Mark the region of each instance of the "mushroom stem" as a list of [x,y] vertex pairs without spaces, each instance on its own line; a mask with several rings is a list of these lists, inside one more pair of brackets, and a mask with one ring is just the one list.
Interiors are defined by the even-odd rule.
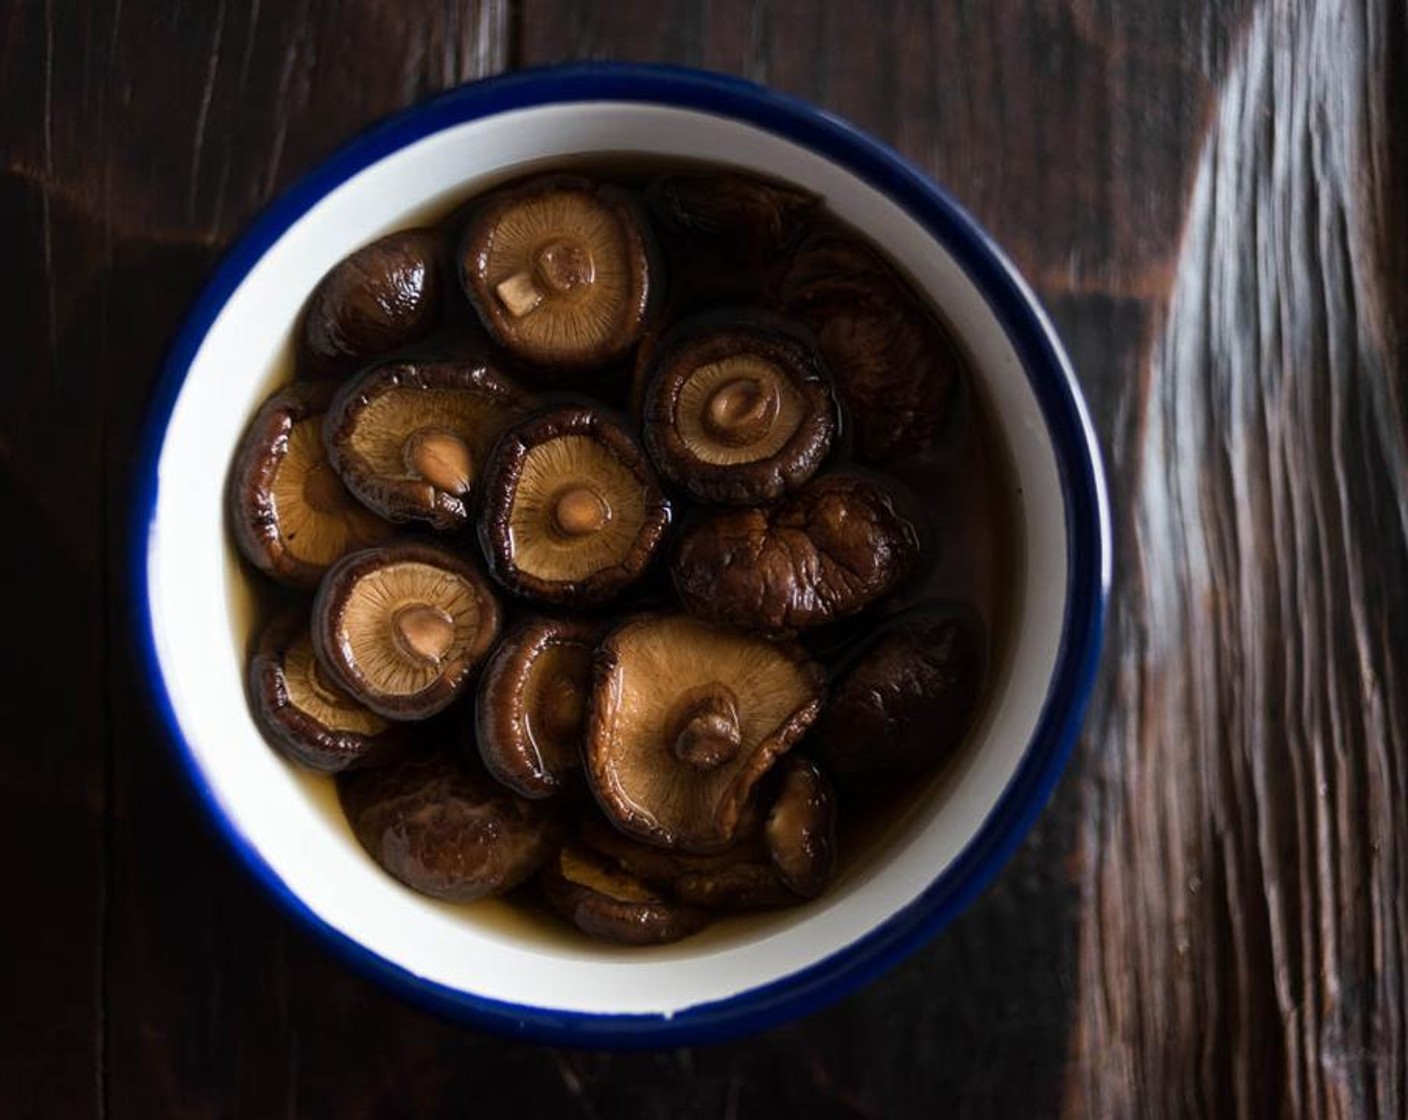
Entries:
[[565,536],[572,537],[584,536],[601,530],[610,520],[611,510],[600,494],[594,488],[584,485],[575,485],[565,489],[558,494],[554,502],[552,516],[554,527]]
[[451,649],[455,637],[455,626],[452,617],[441,608],[428,604],[418,603],[397,608],[391,619],[391,631],[396,648],[410,660],[437,666]]
[[536,283],[532,274],[528,272],[520,272],[499,283],[494,290],[498,298],[511,315],[517,318],[522,318],[537,308],[544,298]]
[[736,700],[732,691],[722,684],[715,684],[702,691],[693,690],[680,701],[670,748],[674,756],[682,762],[701,770],[712,770],[732,760],[739,752],[742,742],[742,735]]
[[768,434],[777,416],[780,405],[776,388],[752,377],[740,377],[727,382],[719,387],[708,400],[703,419],[706,430],[719,441],[733,447],[747,446],[759,441]]
[[469,491],[473,474],[473,456],[465,441],[457,434],[444,428],[427,427],[418,429],[407,438],[404,447],[404,460],[408,468],[440,490],[459,496]]
[[589,250],[578,241],[566,238],[555,238],[541,247],[536,254],[535,269],[540,282],[554,293],[560,295],[565,294],[580,286],[591,284],[595,278],[595,265]]

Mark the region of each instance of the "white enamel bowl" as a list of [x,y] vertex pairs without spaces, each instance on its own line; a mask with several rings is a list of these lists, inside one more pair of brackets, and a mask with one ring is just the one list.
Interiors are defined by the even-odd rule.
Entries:
[[[134,511],[135,603],[154,696],[195,789],[220,832],[271,894],[341,955],[411,998],[495,1029],[577,1044],[672,1045],[756,1029],[832,1001],[903,956],[938,930],[997,872],[1046,800],[1073,743],[1098,654],[1109,574],[1109,528],[1098,452],[1073,376],[1043,311],[994,245],[946,195],[892,152],[817,109],[737,80],[693,71],[607,64],[522,73],[467,86],[399,116],[353,142],[271,206],[229,254],[177,339],[153,413]],[[673,946],[631,951],[533,935],[494,914],[443,906],[411,894],[367,859],[322,797],[264,744],[245,706],[240,633],[229,592],[232,575],[222,516],[224,468],[285,347],[300,307],[322,273],[351,249],[526,165],[557,157],[626,152],[707,159],[802,183],[891,254],[943,311],[975,366],[1013,457],[1023,552],[1008,661],[974,747],[881,852],[812,905],[726,927]]]

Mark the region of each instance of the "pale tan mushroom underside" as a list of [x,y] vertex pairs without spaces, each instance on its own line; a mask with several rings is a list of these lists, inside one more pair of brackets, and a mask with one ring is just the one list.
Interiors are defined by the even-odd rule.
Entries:
[[[788,377],[772,363],[757,355],[745,354],[705,365],[691,372],[680,388],[675,410],[676,422],[680,438],[696,459],[710,465],[733,465],[764,460],[778,453],[794,435],[808,414],[808,404]],[[733,446],[717,438],[709,429],[706,417],[714,396],[732,382],[752,379],[776,394],[777,411],[765,433],[755,441]]]
[[[443,666],[460,660],[476,644],[482,621],[481,601],[475,588],[457,574],[425,563],[407,561],[379,567],[362,576],[347,593],[345,609],[339,623],[337,638],[349,647],[352,661],[372,688],[386,695],[405,696],[421,692],[443,674]],[[429,604],[442,610],[453,620],[454,637],[436,664],[409,658],[399,652],[393,629],[397,609]]]
[[[520,572],[539,579],[558,582],[575,582],[619,563],[629,555],[647,519],[647,492],[640,479],[605,447],[589,436],[567,435],[554,438],[530,448],[524,458],[509,517],[513,562]],[[597,489],[610,509],[608,521],[597,531],[575,536],[565,535],[553,528],[557,496],[579,485]]]
[[566,292],[554,292],[541,285],[534,285],[531,300],[519,295],[512,304],[524,313],[514,316],[514,332],[536,349],[550,355],[571,356],[609,343],[621,329],[634,285],[631,273],[630,249],[619,220],[607,207],[578,192],[564,191],[526,199],[509,209],[492,232],[486,257],[485,281],[490,292],[498,292],[502,284],[507,292],[532,281],[540,249],[566,234],[589,253],[592,279]]
[[376,474],[388,477],[414,477],[404,460],[406,438],[419,429],[443,429],[461,438],[471,454],[473,472],[478,474],[499,431],[514,414],[514,409],[500,398],[470,390],[393,388],[377,395],[362,408],[349,435],[351,449],[364,459]]
[[[667,835],[697,833],[715,819],[719,804],[729,799],[742,771],[755,765],[757,752],[775,750],[780,730],[803,708],[812,703],[817,694],[816,682],[790,657],[768,641],[737,632],[716,629],[686,617],[637,621],[615,635],[616,671],[597,687],[608,689],[610,700],[594,705],[602,724],[593,728],[594,778],[608,783],[615,799]],[[736,696],[742,746],[735,758],[711,771],[697,771],[678,761],[670,751],[671,718],[677,697],[715,682],[725,683]],[[605,768],[597,764],[597,754],[609,750],[616,761]]]
[[[269,487],[285,549],[295,558],[309,564],[330,564],[354,549],[378,543],[389,535],[392,528],[347,493],[327,462],[321,434],[321,416],[295,423],[289,433],[287,450],[275,470]],[[322,497],[322,508],[315,508],[309,497]],[[322,475],[310,489],[310,477],[315,471]],[[337,495],[337,501],[326,501],[326,495]]]
[[291,704],[332,731],[356,733],[369,736],[378,735],[390,726],[389,721],[369,710],[318,672],[311,640],[306,635],[297,640],[284,654],[283,667],[286,688]]

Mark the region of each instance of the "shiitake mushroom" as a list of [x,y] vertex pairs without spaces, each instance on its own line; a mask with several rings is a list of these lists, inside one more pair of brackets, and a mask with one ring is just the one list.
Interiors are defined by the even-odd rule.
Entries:
[[808,344],[774,324],[738,312],[720,313],[679,326],[657,349],[642,406],[645,445],[663,475],[701,502],[754,505],[772,501],[807,481],[818,470],[830,450],[835,428],[834,407],[820,358]]
[[947,420],[964,365],[952,337],[934,314],[916,298],[911,288],[878,253],[852,236],[825,232],[804,241],[790,263],[780,287],[780,309],[809,326],[849,408],[854,454],[863,462],[886,463],[921,451],[932,442]]
[[706,855],[663,848],[628,837],[593,814],[581,820],[578,831],[578,841],[634,877],[684,903],[718,911],[749,911],[797,904],[801,897],[787,887],[778,874],[762,835],[763,819],[760,810],[750,814],[746,805],[736,830],[734,841],[720,851]]
[[562,846],[542,870],[538,880],[548,905],[583,932],[600,939],[634,945],[660,944],[679,940],[704,928],[710,920],[709,912],[669,897],[590,849],[571,843]]
[[919,559],[919,540],[914,526],[896,512],[891,494],[867,477],[837,473],[818,478],[772,507],[725,511],[705,518],[683,530],[670,567],[675,587],[686,610],[702,619],[785,634],[850,617],[891,591],[908,575]]
[[590,620],[536,616],[521,620],[503,639],[487,663],[478,689],[474,724],[478,751],[488,771],[504,785],[529,798],[550,797],[574,786],[580,778],[587,700],[591,685],[593,651],[604,627]]
[[836,864],[836,798],[829,781],[815,762],[804,757],[789,755],[778,768],[778,786],[764,828],[766,845],[772,864],[783,883],[800,897],[813,898],[820,894],[832,877]]
[[481,362],[390,362],[367,370],[341,387],[329,410],[323,430],[330,460],[349,489],[367,506],[394,522],[422,521],[442,530],[457,528],[470,519],[471,494],[493,444],[504,428],[527,411],[528,397],[509,380]]
[[354,699],[325,673],[314,653],[306,611],[291,608],[265,627],[250,662],[247,681],[253,714],[266,740],[290,760],[317,771],[334,772],[385,760],[405,740],[400,728]]
[[700,853],[716,851],[734,841],[740,817],[754,785],[803,733],[822,709],[822,671],[797,648],[678,615],[636,617],[621,624],[605,638],[597,651],[585,750],[587,778],[597,802],[617,829],[650,843]]
[[317,375],[343,374],[364,361],[421,338],[433,330],[439,320],[442,296],[438,241],[431,230],[411,229],[388,234],[340,260],[321,280],[308,301],[302,323],[303,350],[310,370]]
[[839,777],[869,773],[910,770],[939,763],[954,752],[968,733],[982,696],[986,667],[985,640],[977,622],[966,611],[937,607],[914,610],[892,620],[838,680],[817,734],[822,761]]
[[534,415],[508,429],[497,444],[484,477],[479,533],[491,574],[510,591],[540,603],[582,606],[599,603],[617,594],[641,576],[663,538],[672,513],[644,453],[625,429],[599,408],[569,406]]
[[320,586],[313,608],[313,645],[323,665],[344,689],[377,713],[396,720],[422,720],[444,709],[467,688],[471,675],[498,636],[502,612],[486,578],[472,562],[443,548],[416,542],[403,542],[350,554],[330,570]]
[[462,285],[491,336],[506,350],[526,363],[552,371],[577,371],[606,365],[628,353],[644,331],[650,304],[652,270],[643,214],[628,194],[580,177],[554,174],[504,188],[487,195],[476,208],[464,232],[458,255]]
[[305,589],[315,587],[328,568],[347,553],[386,540],[395,528],[353,499],[327,459],[322,434],[332,388],[324,384],[298,384],[277,392],[259,409],[242,437],[228,481],[228,512],[236,544],[246,559],[262,572],[285,585]]
[[423,894],[453,902],[466,902],[507,891],[532,876],[551,857],[564,831],[561,821],[547,805],[518,797],[466,762],[441,749],[412,753],[386,767],[338,774],[338,796],[357,840],[380,866],[406,885]]

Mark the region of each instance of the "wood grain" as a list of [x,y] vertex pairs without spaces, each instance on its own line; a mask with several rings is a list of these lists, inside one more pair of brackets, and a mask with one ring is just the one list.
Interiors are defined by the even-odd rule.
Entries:
[[1082,923],[1069,1115],[1401,1117],[1408,1110],[1404,901],[1408,886],[1408,835],[1404,832],[1408,599],[1402,575],[1408,562],[1408,416],[1404,410],[1403,134],[1405,31],[1402,5],[1284,2],[1260,11],[1222,91],[1220,108],[1200,162],[1171,303],[1150,358],[1152,373],[1128,525],[1131,547],[1112,634],[1114,669],[1092,725],[1101,745],[1081,816]]

